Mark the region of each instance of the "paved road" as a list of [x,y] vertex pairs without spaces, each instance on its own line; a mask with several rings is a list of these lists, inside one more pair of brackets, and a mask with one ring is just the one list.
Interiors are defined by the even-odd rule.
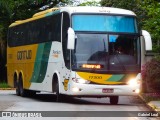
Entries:
[[[73,114],[77,114],[72,117],[55,117],[53,118],[49,117],[45,117],[46,120],[47,119],[51,120],[55,119],[78,120],[100,120],[98,119],[105,120],[107,119],[116,120],[155,120],[159,118],[151,117],[140,117],[132,115],[135,114],[129,111],[137,111],[141,113],[144,113],[140,111],[150,111],[145,105],[138,97],[128,96],[124,96],[120,97],[119,104],[117,105],[110,105],[109,103],[109,99],[107,98],[85,98],[81,98],[69,99],[63,102],[59,103],[55,102],[55,96],[51,94],[46,93],[42,93],[35,96],[36,97],[24,98],[15,95],[15,90],[3,91],[0,90],[0,111],[51,111],[69,111],[67,112],[76,111],[95,111],[95,112],[89,113],[90,112],[84,114],[84,112],[73,113]],[[97,114],[96,111],[100,111],[98,113],[108,111],[114,111],[116,112],[106,113],[109,115],[117,116],[118,112],[116,111],[124,111],[126,112],[121,112],[126,114],[126,116],[131,116],[132,117],[125,117],[125,116],[119,117],[94,117],[97,115],[90,117],[83,117],[87,114],[92,114],[90,115]],[[65,112],[51,112],[50,115],[55,114],[55,113],[60,116],[66,114]],[[6,120],[11,119],[15,120],[15,118],[6,118],[2,117],[4,118],[0,118],[0,120]],[[17,117],[16,120],[21,120],[22,118]],[[44,118],[34,118],[39,120],[44,119]],[[75,116],[77,116],[77,115],[82,117],[74,117]],[[28,120],[27,118],[23,118],[23,119],[27,119]]]

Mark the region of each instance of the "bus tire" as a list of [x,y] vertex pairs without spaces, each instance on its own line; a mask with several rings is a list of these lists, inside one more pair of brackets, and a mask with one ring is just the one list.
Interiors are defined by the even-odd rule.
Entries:
[[17,75],[15,73],[14,78],[14,86],[16,89],[16,95],[19,96],[20,96],[20,91],[19,82],[17,78]]
[[58,78],[56,76],[54,79],[56,82],[55,93],[56,91],[56,102],[61,102],[62,100],[62,96],[59,92],[59,85]]
[[20,91],[19,82],[17,80],[16,87],[16,95],[19,96],[20,96]]
[[110,99],[110,104],[115,105],[117,105],[118,104],[119,96],[111,96]]
[[20,76],[19,79],[19,86],[20,96],[22,97],[26,97],[27,95],[27,91],[24,89],[22,76]]
[[59,84],[57,82],[56,89],[56,102],[61,102],[62,100],[62,96],[59,92]]

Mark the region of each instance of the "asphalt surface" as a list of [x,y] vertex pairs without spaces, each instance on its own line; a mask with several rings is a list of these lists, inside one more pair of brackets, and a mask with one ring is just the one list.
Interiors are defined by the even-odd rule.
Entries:
[[[104,120],[108,119],[115,120],[157,120],[160,118],[154,117],[150,117],[144,116],[140,117],[133,112],[137,112],[141,114],[140,115],[145,111],[146,112],[152,112],[146,105],[139,97],[131,96],[122,96],[120,97],[118,105],[110,105],[109,100],[108,98],[80,98],[66,99],[65,101],[58,103],[55,100],[55,96],[51,94],[45,93],[37,94],[37,95],[33,97],[25,98],[18,96],[15,95],[15,90],[0,90],[0,111],[19,111],[17,112],[32,111],[39,112],[43,111],[47,111],[48,114],[52,116],[54,115],[56,117],[52,118],[53,117],[38,118],[34,117],[34,119],[38,120],[45,119],[49,120],[52,119],[56,119],[54,120],[60,119],[73,120],[71,119],[78,120],[86,120],[90,119],[95,120],[100,120],[98,119]],[[8,118],[0,117],[0,120],[13,120],[20,120],[23,118],[21,117],[15,117],[15,116],[12,118]],[[66,111],[71,113],[71,116],[66,116],[65,117]],[[101,115],[105,117],[100,117],[99,114],[104,112],[107,112]],[[24,120],[29,118],[23,117]],[[124,115],[119,115],[121,113]],[[91,115],[89,116],[85,117],[87,116],[85,115]],[[57,112],[57,111],[61,111],[62,112]],[[29,119],[33,119],[32,117]],[[91,113],[89,112],[92,111]]]

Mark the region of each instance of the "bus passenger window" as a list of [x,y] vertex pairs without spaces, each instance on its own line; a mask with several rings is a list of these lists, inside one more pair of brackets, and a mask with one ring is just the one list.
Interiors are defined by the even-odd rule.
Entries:
[[68,33],[67,35],[68,28],[70,27],[70,21],[69,14],[64,12],[63,15],[63,20],[62,35],[62,41],[63,53],[65,64],[65,65],[68,69],[70,66],[70,50],[67,49],[67,37]]

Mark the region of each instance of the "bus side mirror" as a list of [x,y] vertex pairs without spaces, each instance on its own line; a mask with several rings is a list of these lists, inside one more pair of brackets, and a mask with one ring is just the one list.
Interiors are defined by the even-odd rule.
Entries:
[[68,32],[68,38],[67,49],[73,50],[75,47],[75,33],[73,29],[69,27]]
[[145,30],[142,30],[142,36],[144,37],[145,43],[145,50],[147,51],[151,51],[152,49],[152,43],[151,36],[149,32]]

